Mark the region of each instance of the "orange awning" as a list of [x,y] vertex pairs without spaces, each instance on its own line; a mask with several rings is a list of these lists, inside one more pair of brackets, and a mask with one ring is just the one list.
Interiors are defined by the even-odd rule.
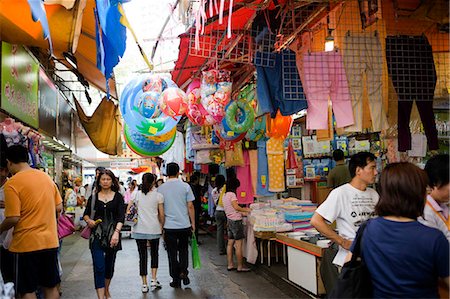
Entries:
[[[83,75],[85,79],[99,90],[106,91],[106,81],[104,76],[101,71],[97,69],[96,64],[97,55],[95,37],[95,21],[94,14],[95,0],[53,0],[48,5],[46,0],[45,8],[50,29],[54,52],[54,56],[62,62],[66,63],[62,53],[67,52],[74,53],[77,60],[78,68],[79,73]],[[41,24],[32,20],[31,11],[29,6],[26,0],[15,0],[13,5],[10,0],[0,0],[0,39],[9,43],[37,47],[45,49],[49,48],[48,41],[43,39],[43,32]],[[110,93],[112,97],[117,98],[117,95],[114,80],[109,80]]]

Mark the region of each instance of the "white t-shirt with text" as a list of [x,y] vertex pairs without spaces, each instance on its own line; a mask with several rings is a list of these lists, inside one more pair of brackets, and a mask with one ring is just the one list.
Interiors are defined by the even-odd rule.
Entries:
[[[379,199],[378,193],[373,188],[366,188],[365,192],[354,187],[349,183],[347,183],[331,191],[331,192],[325,201],[315,211],[330,223],[336,221],[336,227],[340,236],[349,240],[353,240],[359,227],[362,223],[370,218],[375,217],[374,209]],[[342,266],[349,251],[339,246],[339,250],[333,262],[335,265]]]

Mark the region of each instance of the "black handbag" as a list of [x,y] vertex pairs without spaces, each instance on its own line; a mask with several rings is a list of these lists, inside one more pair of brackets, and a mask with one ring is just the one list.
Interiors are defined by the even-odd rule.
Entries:
[[370,274],[364,261],[361,256],[362,248],[362,240],[364,232],[368,222],[364,222],[361,226],[356,236],[354,249],[352,257],[350,261],[344,264],[341,272],[333,290],[329,295],[328,298],[372,298],[373,294],[373,289]]

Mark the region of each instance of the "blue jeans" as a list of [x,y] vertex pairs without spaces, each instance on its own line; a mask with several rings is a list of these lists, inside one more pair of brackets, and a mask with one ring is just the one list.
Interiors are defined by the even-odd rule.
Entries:
[[112,279],[114,272],[114,268],[117,251],[112,249],[106,249],[101,248],[98,240],[96,240],[92,243],[91,250],[92,258],[93,262],[94,280],[95,288],[97,289],[105,287],[105,279]]

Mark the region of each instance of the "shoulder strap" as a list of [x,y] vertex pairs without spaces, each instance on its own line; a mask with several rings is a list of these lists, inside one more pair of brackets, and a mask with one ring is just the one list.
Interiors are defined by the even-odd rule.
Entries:
[[369,220],[362,223],[357,233],[356,237],[354,241],[355,243],[354,250],[352,254],[352,261],[356,261],[358,259],[357,258],[361,257],[362,249],[362,241],[364,233],[364,232],[369,221]]
[[94,219],[95,213],[95,206],[96,196],[96,192],[93,192],[91,196],[91,210],[90,219]]
[[450,230],[450,221],[445,219],[442,214],[435,209],[427,199],[426,205],[427,204],[433,211],[446,225],[449,230]]

